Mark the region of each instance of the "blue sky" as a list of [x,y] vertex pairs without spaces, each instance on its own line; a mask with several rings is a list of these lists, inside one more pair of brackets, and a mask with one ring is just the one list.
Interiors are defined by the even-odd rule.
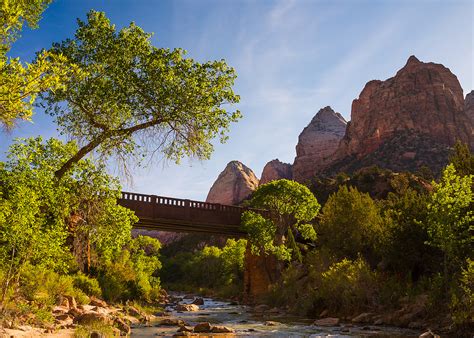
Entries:
[[[25,30],[21,39],[16,42],[10,54],[30,61],[36,51],[73,35],[76,28],[76,18],[84,18],[89,9],[104,11],[119,28],[133,21],[147,32],[154,32],[153,42],[156,46],[169,48],[180,47],[186,49],[190,57],[200,61],[224,58],[239,74],[234,90],[242,97],[238,107],[244,115],[243,120],[233,126],[226,144],[216,144],[215,151],[210,161],[185,160],[178,166],[172,163],[155,162],[146,168],[133,170],[133,182],[124,182],[124,189],[140,192],[203,200],[214,180],[230,160],[240,160],[259,176],[266,162],[276,158],[286,162],[293,162],[298,135],[320,108],[329,105],[349,120],[352,100],[358,96],[366,82],[373,79],[387,79],[403,66],[410,55],[414,54],[422,61],[431,61],[443,64],[456,74],[466,94],[473,89],[474,73],[474,1],[402,0],[398,1],[326,0],[284,0],[280,1],[254,0],[202,0],[175,1],[155,0],[57,0],[45,11],[38,30]],[[42,136],[58,136],[54,123],[39,109],[31,123],[22,123],[11,134],[0,133],[0,160],[14,137]]]

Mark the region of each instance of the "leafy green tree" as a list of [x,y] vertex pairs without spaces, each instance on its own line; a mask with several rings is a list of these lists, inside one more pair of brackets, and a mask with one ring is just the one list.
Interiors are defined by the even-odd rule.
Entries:
[[386,233],[384,244],[382,249],[383,253],[383,259],[388,268],[398,273],[411,276],[414,281],[422,274],[429,272],[438,271],[436,268],[439,264],[440,252],[427,244],[429,238],[425,225],[427,221],[428,208],[427,207],[430,197],[428,193],[421,193],[410,187],[407,178],[400,174],[392,179],[392,186],[396,192],[390,192],[387,197],[383,202],[382,210],[385,219]]
[[226,140],[226,134],[231,122],[237,121],[241,116],[239,111],[228,112],[225,106],[239,102],[239,98],[231,89],[236,76],[233,69],[227,66],[224,60],[202,63],[184,57],[185,53],[181,48],[172,50],[154,47],[150,41],[151,36],[133,23],[118,32],[103,13],[90,11],[85,22],[78,20],[79,27],[73,38],[54,45],[49,52],[53,55],[64,55],[72,65],[77,65],[85,76],[71,78],[63,88],[48,91],[43,96],[50,114],[55,117],[61,131],[78,140],[82,147],[55,172],[58,178],[62,177],[74,164],[94,150],[105,158],[114,154],[118,159],[124,160],[137,150],[144,156],[149,151],[162,151],[165,157],[178,162],[184,156],[195,156],[202,159],[208,158],[213,150],[210,140],[219,135],[222,142]]
[[454,150],[452,154],[449,159],[451,164],[453,164],[456,170],[457,174],[462,176],[469,175],[474,175],[474,156],[470,149],[468,145],[461,142],[457,141],[454,147]]
[[266,217],[255,211],[247,211],[243,213],[242,218],[243,229],[248,232],[251,246],[252,252],[256,254],[274,254],[279,260],[290,260],[292,259],[301,260],[301,254],[294,237],[298,233],[303,239],[313,241],[317,238],[313,225],[308,222],[313,220],[319,212],[320,206],[316,199],[306,186],[290,180],[284,179],[270,182],[259,187],[254,193],[249,204],[255,208],[266,209],[270,211],[271,215]]
[[159,251],[162,245],[157,239],[145,236],[138,236],[133,239],[120,251],[115,254],[112,260],[109,260],[102,263],[99,269],[99,279],[104,297],[110,301],[139,299],[147,301],[152,301],[159,296],[160,286],[160,280],[158,276],[158,272],[161,268],[161,263],[159,259]]
[[380,239],[383,233],[383,220],[380,214],[379,208],[373,199],[366,193],[362,193],[353,187],[348,187],[344,185],[339,187],[338,191],[330,196],[323,208],[319,223],[317,227],[320,245],[329,249],[340,258],[344,258],[357,259],[360,252],[368,259],[374,258],[378,245]]
[[7,128],[13,128],[16,119],[29,120],[33,113],[33,105],[39,93],[47,89],[55,90],[63,86],[63,80],[72,75],[76,77],[80,76],[79,70],[75,65],[66,63],[66,58],[59,54],[53,54],[43,51],[39,53],[35,62],[24,65],[19,58],[9,58],[7,54],[13,42],[18,38],[25,23],[31,28],[37,28],[42,13],[52,0],[3,0],[0,4],[0,123]]
[[428,204],[428,216],[427,229],[429,236],[429,244],[440,249],[444,255],[444,265],[445,281],[447,281],[449,272],[456,272],[466,259],[472,257],[474,250],[474,212],[472,208],[473,202],[472,184],[474,176],[470,175],[462,176],[458,175],[454,165],[450,164],[445,169],[439,183],[433,182],[433,192],[430,200]]
[[20,35],[20,33],[25,23],[31,28],[34,29],[38,27],[38,23],[41,18],[41,14],[52,1],[53,0],[3,0],[0,5],[0,44],[1,42],[0,52],[4,55],[9,50],[11,45]]
[[116,204],[116,200],[120,192],[118,182],[105,173],[103,167],[98,167],[88,160],[80,161],[58,186],[54,171],[78,149],[74,142],[63,144],[60,140],[51,139],[44,142],[41,138],[18,140],[11,146],[7,162],[0,164],[0,270],[6,271],[2,285],[2,303],[4,303],[7,290],[17,282],[23,268],[29,265],[65,273],[73,264],[70,252],[74,253],[80,265],[88,266],[90,262],[83,263],[83,257],[90,258],[90,248],[95,251],[97,257],[103,260],[120,251],[129,240],[132,224],[137,220],[132,212]]

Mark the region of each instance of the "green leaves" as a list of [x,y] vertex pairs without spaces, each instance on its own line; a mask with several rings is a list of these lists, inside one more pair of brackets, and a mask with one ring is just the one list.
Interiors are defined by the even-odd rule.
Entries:
[[278,180],[260,186],[254,193],[250,202],[251,207],[270,210],[272,214],[271,218],[267,219],[257,212],[251,211],[244,212],[242,216],[242,227],[248,234],[253,254],[272,254],[281,260],[299,259],[301,255],[293,236],[293,232],[298,231],[303,239],[315,241],[316,237],[316,233],[313,226],[307,223],[315,218],[320,208],[319,204],[314,196],[307,187],[296,182],[288,180]]
[[8,58],[6,54],[9,50],[11,45],[18,37],[24,23],[28,23],[30,27],[36,28],[42,12],[51,1],[47,0],[24,0],[20,1],[4,0],[0,5],[0,122],[5,128],[9,129],[13,127],[17,119],[30,120],[33,113],[33,105],[39,93],[46,90],[54,91],[60,88],[64,88],[63,84],[66,78],[80,76],[80,71],[74,64],[68,63],[63,55],[50,53],[45,51],[39,52],[35,62],[23,64],[18,58]]
[[431,196],[431,200],[428,204],[428,233],[430,238],[429,244],[439,248],[446,254],[450,261],[462,262],[472,254],[474,242],[474,212],[472,208],[473,200],[472,184],[474,176],[472,175],[459,176],[453,164],[450,164],[444,169],[440,183],[433,182],[433,192]]
[[113,155],[124,161],[132,155],[146,155],[158,150],[168,159],[178,162],[185,156],[194,156],[200,159],[208,159],[213,150],[211,140],[217,136],[224,142],[231,123],[237,121],[241,116],[239,111],[227,112],[226,107],[239,101],[232,88],[236,76],[233,68],[228,67],[224,60],[201,63],[184,57],[185,53],[181,48],[172,50],[154,47],[149,40],[151,36],[133,23],[118,32],[103,13],[90,11],[86,22],[78,21],[79,26],[74,38],[54,45],[49,52],[55,55],[64,55],[71,65],[77,65],[85,76],[70,78],[63,88],[47,91],[43,96],[50,114],[55,117],[61,131],[79,141],[82,147],[75,158],[65,164],[58,173],[59,178],[77,161],[92,151],[96,151],[106,159]]

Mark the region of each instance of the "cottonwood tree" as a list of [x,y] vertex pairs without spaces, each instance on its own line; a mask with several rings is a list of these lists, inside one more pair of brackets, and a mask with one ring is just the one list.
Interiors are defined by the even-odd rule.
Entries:
[[43,96],[48,111],[55,118],[61,132],[77,140],[82,147],[55,173],[60,179],[72,166],[89,153],[96,152],[103,160],[113,155],[125,161],[132,154],[144,156],[161,150],[165,158],[178,162],[184,156],[192,156],[206,160],[214,149],[210,141],[217,136],[224,142],[231,122],[237,121],[241,116],[239,111],[228,112],[225,105],[237,103],[240,99],[231,89],[236,77],[234,69],[227,66],[224,60],[200,63],[184,56],[186,52],[179,48],[173,50],[155,47],[150,43],[151,36],[133,23],[118,31],[104,13],[92,11],[87,14],[87,21],[78,20],[78,28],[73,38],[53,45],[49,52],[53,55],[64,55],[70,63],[78,66],[85,76],[70,78],[62,89],[46,91]]
[[0,124],[9,129],[13,127],[17,119],[30,120],[33,113],[33,105],[39,93],[48,89],[54,90],[60,88],[64,79],[73,74],[77,77],[80,76],[78,68],[74,65],[66,63],[66,59],[60,54],[52,55],[45,51],[40,52],[34,62],[25,64],[21,62],[19,58],[11,58],[7,56],[12,44],[19,38],[22,28],[26,24],[32,29],[37,28],[42,13],[53,0],[3,0],[0,4]]
[[316,237],[316,233],[313,226],[309,222],[315,218],[319,211],[320,206],[317,200],[307,187],[294,181],[284,179],[270,182],[259,187],[254,193],[250,201],[250,205],[255,208],[266,209],[270,211],[270,216],[265,217],[260,213],[253,211],[247,211],[243,213],[242,218],[243,229],[247,231],[249,235],[249,240],[253,253],[260,254],[273,254],[279,259],[288,261],[293,259],[301,261],[302,257],[295,241],[295,234],[300,234],[303,239],[315,241]]
[[472,257],[474,246],[474,228],[473,195],[472,188],[474,175],[467,175],[462,176],[458,174],[453,164],[449,164],[444,170],[441,179],[439,183],[433,182],[433,192],[430,200],[428,204],[428,216],[427,229],[429,237],[429,244],[440,249],[444,255],[444,272],[445,282],[447,283],[449,273],[456,272],[466,259]]

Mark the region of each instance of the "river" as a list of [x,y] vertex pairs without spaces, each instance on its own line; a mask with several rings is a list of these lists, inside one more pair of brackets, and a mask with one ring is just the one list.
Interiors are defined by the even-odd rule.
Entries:
[[[166,309],[170,312],[170,317],[181,319],[190,326],[205,322],[234,329],[236,336],[241,337],[269,336],[274,337],[378,337],[414,338],[419,336],[420,332],[398,328],[368,325],[364,326],[357,326],[344,323],[336,327],[320,327],[311,325],[312,320],[278,315],[257,315],[251,312],[251,307],[244,306],[204,297],[204,305],[200,305],[200,310],[193,312],[176,312],[173,306]],[[178,326],[159,326],[155,323],[148,327],[135,327],[132,331],[132,337],[171,337],[177,332]],[[221,336],[225,334],[213,334],[205,333],[200,336]],[[184,299],[181,303],[190,303],[193,299]],[[269,321],[273,321],[274,326],[265,325]],[[157,322],[162,318],[158,317]]]

